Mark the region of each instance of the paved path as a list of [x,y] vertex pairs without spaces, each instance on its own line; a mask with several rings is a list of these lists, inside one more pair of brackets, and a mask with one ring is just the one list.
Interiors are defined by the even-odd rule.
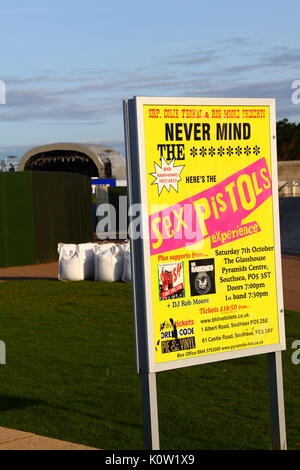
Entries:
[[72,443],[65,442],[60,440],[43,437],[30,433],[0,427],[0,451],[3,450],[98,450],[93,448],[80,445]]
[[0,281],[14,280],[45,279],[53,280],[57,279],[58,269],[58,262],[51,262],[37,265],[21,266],[2,268],[0,268]]
[[293,256],[282,256],[282,269],[283,283],[284,303],[284,307],[289,310],[300,311],[300,258]]
[[[300,257],[290,256],[283,255],[282,260],[283,286],[284,292],[284,300],[285,308],[292,310],[300,310]],[[25,266],[2,268],[0,268],[0,281],[35,279],[40,279],[57,280],[58,268],[58,263],[55,262],[37,265]]]

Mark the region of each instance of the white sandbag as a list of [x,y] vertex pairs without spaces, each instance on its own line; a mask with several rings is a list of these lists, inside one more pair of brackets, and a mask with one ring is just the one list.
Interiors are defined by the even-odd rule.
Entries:
[[84,273],[84,280],[94,280],[94,269],[95,257],[95,253],[94,251],[95,247],[94,243],[83,243],[78,245],[79,249],[80,256],[84,261],[83,265]]
[[122,281],[125,282],[132,282],[131,263],[131,259],[130,246],[129,242],[125,242],[123,246],[123,266]]
[[58,280],[81,280],[82,274],[81,259],[80,261],[78,246],[75,244],[69,244],[59,243],[58,246],[59,259],[58,268]]
[[121,281],[123,272],[123,251],[118,245],[111,243],[107,244],[95,245],[95,275],[94,277],[95,281],[99,281],[112,282]]
[[93,279],[94,273],[94,243],[70,244],[58,243],[59,263],[58,279],[61,280],[77,281]]

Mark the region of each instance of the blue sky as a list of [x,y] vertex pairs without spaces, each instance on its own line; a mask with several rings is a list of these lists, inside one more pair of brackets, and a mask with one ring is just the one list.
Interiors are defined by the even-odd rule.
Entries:
[[61,1],[12,0],[0,6],[1,29],[0,76],[6,87],[6,104],[0,104],[0,157],[11,155],[22,156],[25,150],[36,145],[61,141],[105,143],[123,151],[124,146],[122,100],[137,95],[160,96],[247,97],[271,97],[277,100],[277,119],[287,118],[294,122],[300,121],[300,105],[291,103],[292,82],[300,78],[299,1],[280,2],[256,0],[249,2],[233,1],[165,0],[146,2],[134,0],[84,0]]

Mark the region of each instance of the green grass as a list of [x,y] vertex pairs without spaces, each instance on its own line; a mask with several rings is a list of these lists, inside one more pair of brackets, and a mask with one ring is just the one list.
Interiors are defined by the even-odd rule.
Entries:
[[[135,369],[134,333],[130,285],[121,283],[37,281],[13,281],[0,283],[0,339],[6,342],[7,364],[0,367],[0,425],[104,449],[143,449],[142,407],[140,381]],[[161,449],[271,449],[271,433],[266,355],[251,357],[180,369],[157,374]],[[292,364],[292,342],[300,337],[300,313],[287,311],[286,316],[287,349],[283,354],[288,449],[300,449],[300,365]]]

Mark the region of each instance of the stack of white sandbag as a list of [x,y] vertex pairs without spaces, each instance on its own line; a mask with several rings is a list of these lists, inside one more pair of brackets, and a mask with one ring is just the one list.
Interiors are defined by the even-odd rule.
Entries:
[[100,245],[91,243],[77,244],[66,244],[58,243],[59,262],[58,279],[68,281],[93,280],[97,281],[114,282],[122,281],[125,282],[131,282],[131,269],[130,246],[128,242],[123,243],[125,244],[105,243]]
[[95,247],[95,281],[99,281],[114,282],[122,280],[123,268],[123,248],[113,243],[109,244],[97,245]]
[[94,243],[74,244],[70,244],[58,243],[59,265],[58,280],[65,280],[78,281],[85,280],[92,280],[94,277]]

